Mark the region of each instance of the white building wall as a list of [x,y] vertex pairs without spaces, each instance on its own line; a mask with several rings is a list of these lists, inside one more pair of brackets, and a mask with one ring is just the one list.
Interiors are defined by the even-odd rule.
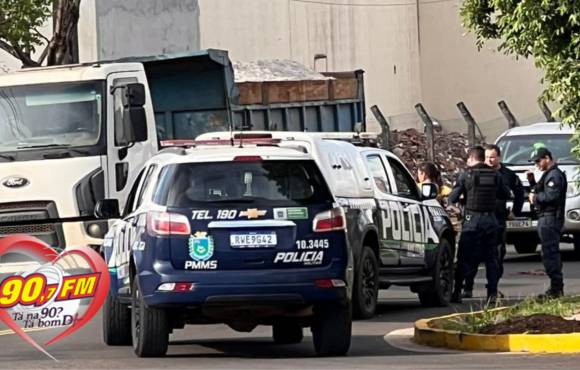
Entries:
[[[268,0],[200,0],[201,48],[221,48],[229,50],[231,59],[244,61],[260,59],[293,59],[314,68],[314,55],[326,54],[328,63],[328,70],[335,71],[361,69],[366,71],[365,87],[368,107],[376,104],[397,123],[407,121],[408,114],[421,95],[417,18],[417,5],[412,1],[402,7],[399,0],[335,0],[330,4],[320,4],[326,1]],[[324,71],[326,66],[325,60],[318,60],[316,70]]]
[[443,1],[421,0],[419,17],[420,21],[420,39],[422,100],[432,116],[436,117],[448,129],[458,131],[466,131],[466,125],[456,107],[456,103],[462,101],[466,104],[488,138],[493,139],[500,133],[507,129],[507,123],[497,105],[498,101],[505,100],[516,117],[525,123],[536,122],[543,119],[536,100],[542,91],[540,71],[535,68],[532,60],[521,59],[517,60],[496,50],[497,43],[487,43],[482,50],[478,52],[473,34],[467,34],[460,21],[459,12],[461,0]]
[[[488,137],[493,138],[507,126],[496,104],[500,100],[506,100],[516,116],[525,123],[541,119],[536,100],[541,91],[540,74],[529,60],[516,60],[493,50],[492,44],[480,52],[476,49],[473,36],[466,34],[459,21],[460,0],[125,0],[82,0],[79,28],[80,60],[85,61],[213,48],[228,49],[232,59],[243,61],[262,59],[293,59],[322,72],[327,66],[323,59],[314,66],[315,54],[327,54],[328,71],[362,69],[366,71],[366,89],[367,107],[377,104],[395,128],[422,127],[413,105],[422,101],[431,115],[442,123],[446,129],[465,131],[465,126],[455,105],[459,100],[465,102]],[[19,68],[20,62],[0,51],[0,70]],[[371,129],[375,128],[372,114],[368,114]]]
[[[97,57],[102,60],[113,59],[130,56],[143,56],[194,50],[199,50],[199,11],[197,0],[91,0],[95,5],[96,21]],[[88,60],[89,56],[95,56],[88,52],[83,56],[82,60]]]

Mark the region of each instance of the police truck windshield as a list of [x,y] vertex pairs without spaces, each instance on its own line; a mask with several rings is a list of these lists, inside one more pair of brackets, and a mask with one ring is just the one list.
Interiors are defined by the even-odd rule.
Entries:
[[542,135],[536,135],[506,136],[500,139],[497,145],[501,148],[502,162],[508,165],[533,165],[529,161],[534,151],[540,147],[545,147],[549,149],[557,163],[561,165],[575,165],[580,163],[571,151],[572,150],[571,135],[565,134],[546,134]]
[[171,207],[186,208],[197,205],[211,203],[234,203],[269,205],[288,205],[318,203],[316,204],[332,203],[332,198],[320,172],[313,161],[293,161],[270,161],[199,163],[185,163],[166,166],[161,175],[160,184],[155,199],[156,203]]
[[81,83],[59,83],[35,85],[0,87],[0,152],[15,152],[45,148],[55,148],[78,147],[95,145],[100,140],[103,105],[103,82],[83,82]]

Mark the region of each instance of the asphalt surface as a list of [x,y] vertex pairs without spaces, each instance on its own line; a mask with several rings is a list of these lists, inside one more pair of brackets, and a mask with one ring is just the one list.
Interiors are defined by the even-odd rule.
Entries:
[[[426,348],[409,343],[413,350],[405,350],[406,346],[391,346],[384,341],[384,335],[398,329],[409,328],[415,320],[449,313],[470,311],[478,308],[485,295],[484,271],[480,271],[476,284],[475,298],[462,304],[443,308],[421,308],[416,297],[405,289],[398,288],[382,291],[378,315],[374,319],[354,322],[351,351],[347,357],[317,358],[314,353],[310,332],[305,330],[306,337],[300,345],[276,345],[272,343],[270,328],[260,327],[250,333],[236,333],[224,325],[188,326],[182,330],[177,330],[172,336],[168,354],[166,358],[145,359],[137,358],[130,347],[107,347],[101,342],[101,315],[71,336],[49,347],[47,351],[58,360],[58,363],[32,348],[15,335],[0,335],[0,368],[20,369],[35,368],[76,368],[89,369],[96,368],[135,369],[158,368],[176,369],[181,368],[216,369],[354,369],[465,369],[496,368],[507,369],[580,368],[580,355],[544,355],[456,352]],[[512,300],[543,292],[548,284],[548,278],[541,274],[542,268],[539,255],[518,255],[510,248],[508,252],[505,274],[499,289]],[[563,252],[564,262],[565,289],[567,294],[580,294],[580,261],[576,261],[569,248]],[[39,343],[55,335],[54,331],[30,333]]]

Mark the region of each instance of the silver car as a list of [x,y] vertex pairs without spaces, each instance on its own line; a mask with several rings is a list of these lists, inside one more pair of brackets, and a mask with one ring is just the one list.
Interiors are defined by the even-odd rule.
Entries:
[[528,162],[535,147],[543,145],[550,150],[560,169],[567,174],[568,185],[565,212],[565,221],[562,242],[573,242],[575,251],[580,253],[580,181],[579,168],[580,162],[571,151],[573,145],[571,141],[574,130],[568,126],[562,126],[557,122],[553,123],[539,123],[527,126],[513,128],[501,134],[496,141],[501,150],[503,164],[518,174],[526,190],[526,197],[521,216],[507,221],[507,244],[513,244],[518,253],[532,253],[536,251],[539,240],[537,233],[537,216],[530,207],[527,197],[530,187],[526,175],[526,171],[533,170],[537,182],[542,174],[533,163]]

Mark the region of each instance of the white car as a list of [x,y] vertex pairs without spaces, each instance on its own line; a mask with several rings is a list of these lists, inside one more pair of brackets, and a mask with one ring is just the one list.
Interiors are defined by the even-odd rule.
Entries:
[[525,171],[534,170],[536,182],[540,179],[542,173],[529,160],[534,150],[534,146],[543,145],[550,150],[559,168],[566,174],[568,182],[565,211],[565,221],[563,229],[563,241],[573,242],[576,251],[580,253],[580,186],[579,169],[580,161],[572,152],[572,145],[571,140],[574,130],[557,122],[551,123],[538,123],[532,125],[512,128],[501,134],[496,141],[501,150],[502,160],[504,164],[518,175],[526,190],[525,202],[522,211],[522,216],[507,222],[507,243],[513,244],[518,253],[534,253],[539,243],[537,232],[537,217],[526,198],[530,188]]

